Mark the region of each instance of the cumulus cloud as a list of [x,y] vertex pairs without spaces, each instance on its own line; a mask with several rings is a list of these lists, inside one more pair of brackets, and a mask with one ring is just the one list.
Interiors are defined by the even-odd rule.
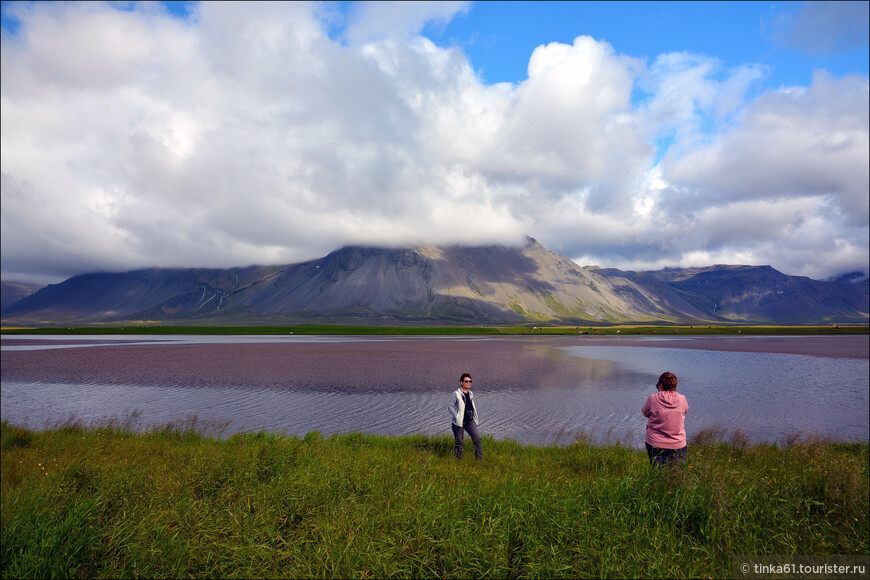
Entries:
[[840,53],[867,46],[870,35],[870,1],[808,1],[799,3],[795,9],[790,6],[774,17],[772,33],[775,41],[786,48],[803,51],[812,54],[823,54]]
[[759,65],[744,65],[731,70],[724,70],[720,62],[708,56],[685,53],[667,53],[659,56],[650,68],[647,78],[640,81],[646,86],[650,96],[644,106],[644,119],[648,125],[647,130],[660,135],[674,135],[680,148],[692,149],[703,136],[707,125],[719,126],[745,103],[745,96],[750,86],[765,74],[764,68]]
[[[317,3],[200,3],[189,20],[177,20],[150,3],[125,12],[103,3],[12,5],[21,28],[2,39],[2,266],[4,278],[63,277],[83,272],[157,266],[219,267],[295,262],[320,256],[345,244],[518,243],[526,233],[581,263],[637,269],[718,262],[770,264],[788,273],[822,277],[867,267],[868,97],[867,77],[836,78],[819,71],[809,87],[784,88],[747,100],[748,88],[766,72],[752,63],[729,70],[705,55],[663,54],[650,63],[625,55],[606,42],[586,36],[539,46],[530,56],[526,81],[485,85],[460,49],[440,47],[418,34],[427,23],[446,21],[469,8],[465,3],[361,3],[349,17],[342,38],[333,38],[331,16]],[[667,151],[657,150],[664,136],[671,140]]]
[[868,141],[868,84],[866,78],[854,77],[834,79],[824,72],[817,72],[810,88],[790,88],[769,92],[744,108],[737,124],[725,133],[681,156],[666,159],[665,179],[676,184],[685,183],[715,199],[771,199],[808,196],[821,196],[853,226],[867,225],[869,178],[867,160],[870,156]]
[[470,9],[471,2],[463,1],[400,1],[387,3],[377,2],[361,2],[352,6],[345,35],[348,41],[354,44],[391,38],[403,40],[419,35],[426,25],[445,25],[457,15]]

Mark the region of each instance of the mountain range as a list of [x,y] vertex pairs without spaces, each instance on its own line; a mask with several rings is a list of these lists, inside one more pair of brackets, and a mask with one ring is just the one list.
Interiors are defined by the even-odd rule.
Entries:
[[511,324],[537,323],[578,325],[626,323],[746,323],[750,324],[867,323],[870,309],[870,283],[866,278],[823,281],[783,274],[768,266],[713,266],[702,268],[675,268],[649,272],[630,272],[592,266],[582,267],[529,238],[523,246],[421,246],[400,248],[344,247],[319,259],[291,265],[220,269],[190,268],[155,268],[119,273],[94,273],[75,276],[59,284],[46,286],[8,304],[5,297],[1,315],[4,324],[67,324],[145,322],[204,324],[290,324],[311,322],[363,324]]

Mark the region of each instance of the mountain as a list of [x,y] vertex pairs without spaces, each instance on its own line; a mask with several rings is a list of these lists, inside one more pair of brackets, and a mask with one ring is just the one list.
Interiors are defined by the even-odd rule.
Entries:
[[867,322],[870,309],[870,286],[867,279],[856,283],[854,275],[845,280],[819,281],[805,277],[785,275],[769,266],[738,266],[718,265],[704,268],[669,269],[641,274],[610,271],[601,274],[640,281],[641,276],[657,278],[671,288],[683,291],[692,296],[692,303],[700,309],[720,319],[737,322],[787,324],[843,322]]
[[222,269],[151,269],[122,273],[85,274],[46,287],[4,309],[2,322],[40,324],[141,321],[216,324],[327,322],[359,323],[488,324],[543,322],[570,324],[642,322],[702,322],[793,323],[868,322],[869,282],[815,281],[808,278],[787,276],[767,266],[719,266],[638,273],[592,267],[583,268],[529,238],[523,246],[423,246],[408,248],[345,247],[317,260],[292,265]]
[[0,311],[4,310],[9,306],[34,293],[42,287],[41,285],[10,281],[11,282],[0,282]]

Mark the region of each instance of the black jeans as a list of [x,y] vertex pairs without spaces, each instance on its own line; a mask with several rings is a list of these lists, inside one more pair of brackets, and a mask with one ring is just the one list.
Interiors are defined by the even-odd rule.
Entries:
[[679,449],[666,449],[651,446],[649,443],[645,443],[651,465],[663,467],[668,464],[682,465],[685,461],[687,452],[687,445]]
[[467,432],[471,438],[474,446],[476,460],[482,460],[482,450],[480,437],[477,424],[472,420],[464,422],[463,427],[459,427],[452,423],[451,424],[455,440],[455,457],[459,459],[463,458],[464,433]]

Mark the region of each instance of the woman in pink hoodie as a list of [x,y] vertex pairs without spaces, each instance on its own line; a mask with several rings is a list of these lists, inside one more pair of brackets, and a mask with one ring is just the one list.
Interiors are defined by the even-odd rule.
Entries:
[[658,392],[649,396],[642,408],[643,415],[649,419],[646,430],[646,447],[651,464],[661,466],[671,462],[681,464],[685,461],[687,446],[684,422],[688,406],[686,398],[676,391],[677,383],[677,378],[673,373],[665,372],[660,377],[656,386]]

